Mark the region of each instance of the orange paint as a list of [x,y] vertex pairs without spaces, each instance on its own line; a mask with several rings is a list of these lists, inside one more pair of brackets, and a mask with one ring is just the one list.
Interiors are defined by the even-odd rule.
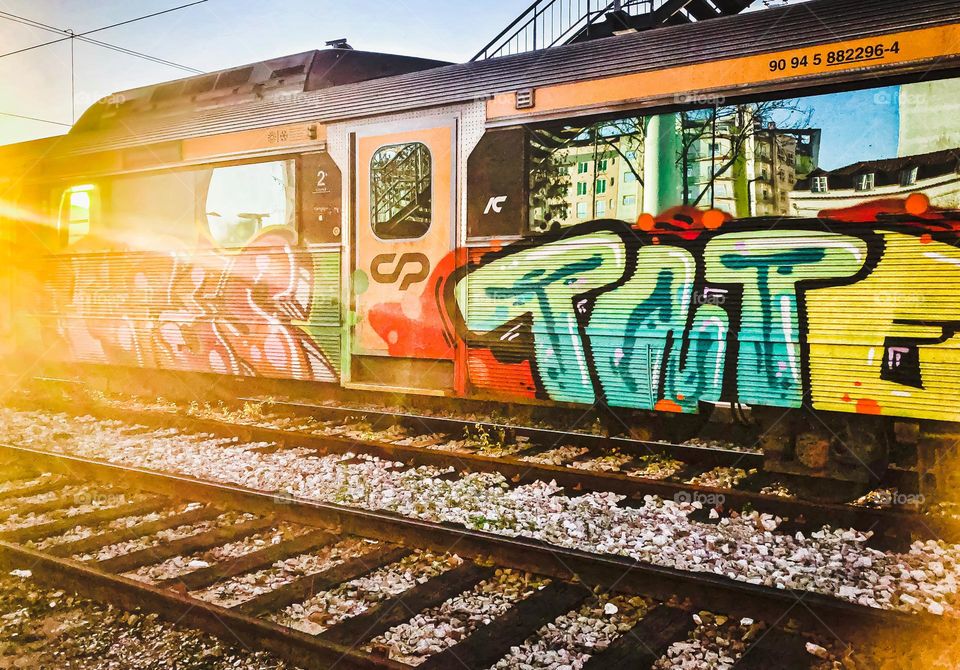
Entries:
[[469,350],[467,360],[467,366],[471,383],[477,388],[494,390],[498,392],[524,398],[532,399],[537,397],[536,385],[530,361],[523,361],[519,363],[507,363],[499,361],[488,348],[478,348]]
[[702,223],[704,227],[710,230],[714,230],[719,228],[723,225],[727,218],[727,216],[723,211],[712,209],[703,214],[702,219]]
[[[701,94],[760,84],[807,78],[818,78],[825,74],[854,70],[875,71],[895,65],[900,65],[956,55],[960,50],[960,24],[951,24],[850,41],[827,43],[811,47],[736,58],[722,59],[713,62],[541,87],[536,89],[536,105],[528,110],[516,110],[514,91],[497,94],[487,102],[487,112],[490,119],[514,118],[585,107],[596,107],[619,103],[650,101],[695,91]],[[899,40],[900,53],[887,52],[882,61],[871,67],[854,60],[828,65],[825,53],[842,49],[874,47],[879,43],[890,45]],[[770,61],[782,58],[788,61],[805,58],[811,65],[798,70],[771,72]],[[820,55],[823,62],[818,66],[812,65],[815,55]]]
[[660,411],[678,413],[682,413],[682,407],[676,402],[674,400],[665,398],[660,400],[655,404],[654,408],[656,411]]
[[[382,134],[363,135],[357,139],[357,215],[354,231],[356,267],[372,278],[376,266],[392,272],[405,254],[419,254],[425,258],[430,274],[429,279],[412,283],[402,291],[399,277],[393,281],[370,281],[363,292],[354,292],[355,309],[358,315],[352,338],[353,353],[363,355],[385,355],[427,359],[454,359],[453,337],[448,333],[434,286],[454,269],[455,261],[451,253],[456,248],[453,230],[455,212],[450,197],[455,181],[453,148],[455,144],[454,124],[440,124],[433,127]],[[380,239],[374,232],[371,222],[371,161],[376,152],[383,147],[419,141],[430,150],[432,162],[432,223],[427,233],[417,239]],[[411,270],[422,266],[411,263]]]
[[872,415],[878,415],[882,414],[882,409],[878,402],[872,399],[861,398],[857,402],[857,413]]
[[929,244],[933,241],[932,237],[929,233],[925,233],[920,236],[920,240],[921,244]]
[[844,394],[841,399],[842,399],[843,402],[851,402],[851,398],[849,394]]
[[[292,124],[282,126],[221,134],[212,136],[185,139],[182,143],[182,154],[185,161],[224,155],[238,154],[280,147],[297,146],[308,144],[320,144],[327,140],[327,127],[319,124]],[[316,139],[310,137],[310,126],[316,127]]]
[[657,224],[654,216],[648,213],[644,213],[639,216],[636,224],[639,229],[648,232],[653,230]]
[[905,204],[905,208],[908,213],[915,216],[920,216],[928,212],[931,206],[928,196],[922,193],[914,193],[907,197]]

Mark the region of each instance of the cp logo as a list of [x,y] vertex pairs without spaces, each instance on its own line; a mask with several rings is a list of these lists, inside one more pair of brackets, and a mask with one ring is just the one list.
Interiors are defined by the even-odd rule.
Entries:
[[[371,277],[379,283],[390,284],[395,283],[403,274],[403,279],[400,286],[401,291],[405,290],[411,285],[426,280],[429,275],[430,267],[429,259],[423,253],[403,253],[391,272],[384,272],[382,269],[395,261],[397,254],[382,254],[373,258],[371,262]],[[406,268],[411,265],[417,268],[411,269],[405,274]]]

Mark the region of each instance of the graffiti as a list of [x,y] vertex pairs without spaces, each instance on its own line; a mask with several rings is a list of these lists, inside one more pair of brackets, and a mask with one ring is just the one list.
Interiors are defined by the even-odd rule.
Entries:
[[[409,286],[423,281],[428,278],[430,271],[429,259],[423,253],[405,253],[401,255],[392,272],[386,272],[382,270],[383,266],[393,263],[397,256],[395,253],[376,255],[371,262],[371,277],[379,283],[392,284],[397,282],[403,275],[403,279],[398,290],[405,291]],[[419,270],[411,271],[404,275],[404,270],[411,264],[418,264]]]
[[527,364],[538,397],[560,402],[589,403],[601,401],[613,407],[693,413],[703,404],[725,401],[790,408],[810,403],[817,409],[960,420],[954,401],[960,369],[960,220],[943,211],[905,212],[902,201],[893,216],[871,205],[843,220],[784,220],[773,230],[729,218],[674,210],[661,217],[642,217],[636,227],[612,220],[581,224],[556,235],[522,242],[485,255],[458,275],[447,298],[469,347],[468,364],[473,386],[502,393],[524,385],[521,364]]
[[389,356],[401,357],[443,359],[453,357],[454,345],[453,328],[448,324],[442,301],[445,284],[454,271],[456,263],[455,254],[451,253],[440,261],[427,281],[423,292],[418,295],[415,291],[394,293],[393,297],[399,299],[373,304],[367,314],[368,325],[386,343]]
[[235,255],[210,252],[122,257],[77,255],[54,259],[52,293],[56,331],[70,359],[85,362],[163,368],[234,375],[278,377],[316,381],[336,382],[336,372],[314,331],[324,326],[315,283],[317,256],[295,252],[285,234],[278,232],[264,236]]

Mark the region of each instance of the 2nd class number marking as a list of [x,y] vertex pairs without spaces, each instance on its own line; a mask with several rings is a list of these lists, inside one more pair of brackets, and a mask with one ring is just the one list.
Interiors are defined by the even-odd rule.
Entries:
[[901,49],[899,41],[895,41],[891,44],[879,43],[875,45],[851,48],[844,48],[787,58],[772,59],[769,63],[770,72],[777,72],[791,70],[801,70],[811,66],[818,67],[824,64],[829,67],[852,63],[859,63],[884,60],[890,54],[899,54]]

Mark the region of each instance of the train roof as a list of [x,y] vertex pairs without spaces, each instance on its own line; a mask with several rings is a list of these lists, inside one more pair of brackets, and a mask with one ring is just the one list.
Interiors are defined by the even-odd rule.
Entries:
[[203,111],[292,96],[297,94],[433,68],[450,64],[449,62],[399,55],[355,50],[349,47],[336,47],[324,50],[315,50],[138,88],[117,92],[92,105],[72,127],[70,133],[75,134],[115,128],[138,116],[156,118],[187,115]]
[[805,3],[683,25],[669,26],[490,60],[418,69],[404,74],[254,100],[175,113],[155,111],[133,115],[119,123],[100,123],[97,129],[87,130],[83,118],[76,131],[60,138],[54,153],[63,156],[90,153],[295,123],[333,122],[486,99],[495,94],[523,89],[708,62],[777,49],[787,50],[953,23],[957,21],[956,0],[876,0],[867,4],[859,0],[815,0]]

